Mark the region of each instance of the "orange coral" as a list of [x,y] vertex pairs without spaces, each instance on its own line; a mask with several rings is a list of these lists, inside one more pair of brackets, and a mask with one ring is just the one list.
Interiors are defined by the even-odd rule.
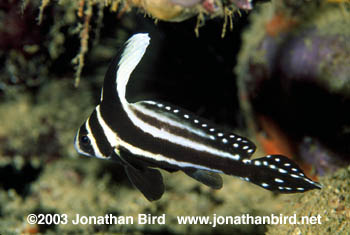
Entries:
[[287,136],[283,133],[281,129],[276,125],[274,121],[269,118],[265,116],[260,115],[258,120],[261,127],[265,133],[266,134],[258,133],[257,136],[258,140],[267,154],[280,154],[288,156],[292,156],[295,155],[294,151],[293,151]]
[[147,13],[158,19],[168,21],[181,21],[190,17],[193,14],[188,14],[188,11],[185,11],[185,7],[182,6],[177,4],[172,3],[170,0],[129,0],[130,4],[137,7],[144,9]]
[[270,21],[266,23],[265,28],[267,34],[273,37],[277,36],[279,33],[287,31],[291,28],[296,24],[296,20],[281,13],[277,13]]
[[[295,158],[297,152],[293,151],[294,147],[293,142],[291,142],[286,134],[283,133],[283,132],[273,120],[265,116],[260,115],[258,118],[259,123],[265,134],[257,133],[257,139],[261,145],[266,154],[280,154],[286,156],[290,158]],[[311,171],[311,166],[304,163],[299,164],[300,166],[309,176]],[[315,180],[318,178],[314,175],[311,179]]]

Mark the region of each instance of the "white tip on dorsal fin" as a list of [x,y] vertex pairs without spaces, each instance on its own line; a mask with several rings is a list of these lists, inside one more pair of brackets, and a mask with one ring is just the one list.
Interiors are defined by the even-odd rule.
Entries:
[[125,96],[126,86],[128,82],[130,75],[142,58],[149,44],[150,38],[147,33],[141,33],[133,35],[126,43],[126,46],[122,54],[121,58],[119,62],[119,68],[116,75],[117,90],[119,98],[122,103],[127,103]]

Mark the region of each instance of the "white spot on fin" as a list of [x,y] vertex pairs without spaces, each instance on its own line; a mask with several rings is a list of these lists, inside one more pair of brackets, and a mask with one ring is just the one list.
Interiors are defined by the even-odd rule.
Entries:
[[284,181],[278,178],[275,178],[275,182],[280,183],[284,183]]

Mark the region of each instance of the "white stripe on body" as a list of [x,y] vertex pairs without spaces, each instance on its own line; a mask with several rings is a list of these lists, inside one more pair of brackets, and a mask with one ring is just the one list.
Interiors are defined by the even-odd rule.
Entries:
[[[140,103],[135,103],[131,104],[134,109],[146,115],[156,119],[159,121],[166,123],[174,127],[176,127],[187,130],[200,136],[205,138],[210,139],[210,135],[201,130],[197,129],[194,129],[187,125],[185,125],[175,121],[174,120],[163,115],[159,115],[156,111],[148,109],[140,105],[138,104]],[[154,103],[153,101],[143,101],[142,102],[151,104],[155,104]]]

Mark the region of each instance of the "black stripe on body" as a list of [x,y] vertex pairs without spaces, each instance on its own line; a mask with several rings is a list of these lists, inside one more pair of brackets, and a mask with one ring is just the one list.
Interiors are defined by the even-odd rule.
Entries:
[[98,121],[97,117],[96,108],[91,115],[89,119],[89,125],[96,143],[99,150],[103,156],[107,158],[111,156],[112,151],[112,147],[108,141],[100,124]]
[[[228,174],[233,174],[238,176],[245,175],[244,164],[240,161],[238,161],[201,151],[196,150],[191,147],[186,147],[175,144],[169,140],[167,140],[156,138],[137,127],[129,120],[125,112],[114,112],[111,106],[105,105],[102,101],[100,108],[102,117],[105,121],[122,140],[133,146],[154,154],[160,154],[168,158],[178,161],[191,163],[209,168],[218,170]],[[154,158],[147,158],[143,156],[138,156],[148,162],[156,164],[161,167],[180,169],[182,167],[159,161]]]

